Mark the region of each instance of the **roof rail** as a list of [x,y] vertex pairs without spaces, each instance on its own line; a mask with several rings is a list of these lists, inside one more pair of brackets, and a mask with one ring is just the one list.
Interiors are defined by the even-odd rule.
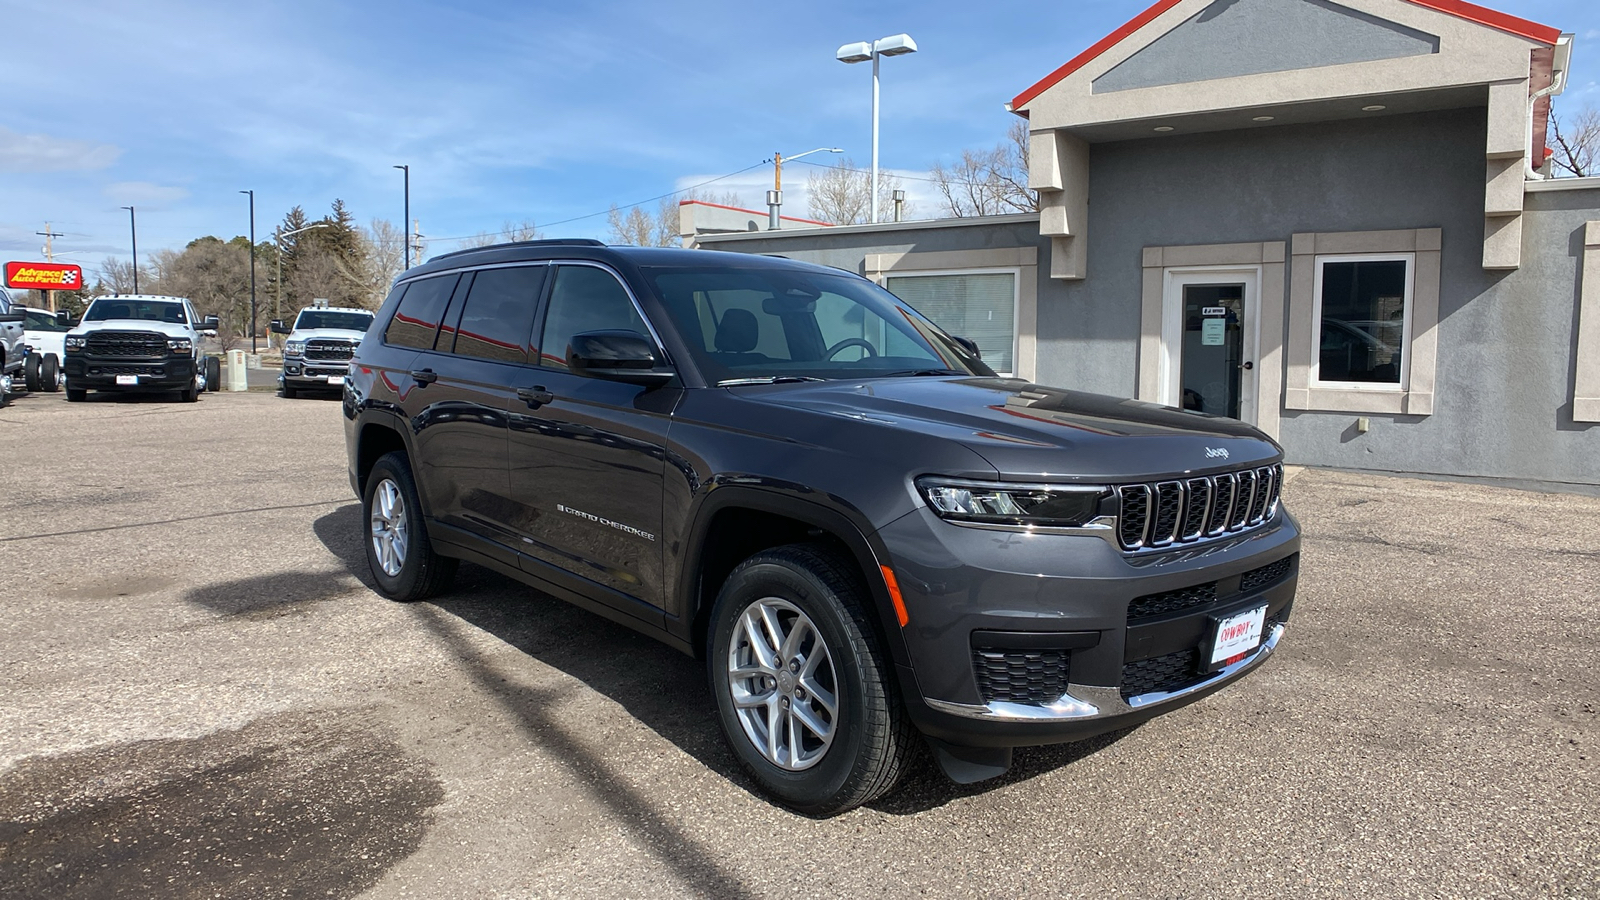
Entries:
[[462,249],[431,257],[429,262],[487,250],[548,246],[591,246],[602,247],[607,246],[605,242],[590,238],[558,238],[511,242]]

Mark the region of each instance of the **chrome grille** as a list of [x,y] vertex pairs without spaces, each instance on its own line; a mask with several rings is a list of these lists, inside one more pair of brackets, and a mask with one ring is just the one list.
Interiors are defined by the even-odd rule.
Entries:
[[348,360],[352,358],[354,353],[354,345],[347,341],[327,340],[312,340],[307,343],[304,353],[304,358],[308,360]]
[[166,336],[161,333],[103,331],[91,333],[87,336],[85,352],[96,357],[120,359],[145,359],[166,357],[168,349]]
[[1118,533],[1121,546],[1128,550],[1169,547],[1235,532],[1258,525],[1272,518],[1279,502],[1282,480],[1282,465],[1271,465],[1187,480],[1117,486],[1117,494],[1120,499]]

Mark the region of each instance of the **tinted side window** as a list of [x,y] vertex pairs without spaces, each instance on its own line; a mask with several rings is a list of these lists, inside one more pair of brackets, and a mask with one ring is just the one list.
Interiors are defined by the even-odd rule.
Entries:
[[547,367],[567,369],[566,357],[572,335],[599,330],[631,330],[649,339],[649,330],[633,305],[624,287],[608,271],[586,266],[562,266],[557,270],[539,348],[539,364]]
[[531,337],[539,292],[543,282],[545,266],[531,266],[483,270],[476,273],[460,319],[454,345],[455,354],[500,361],[522,363],[526,361],[528,343]]
[[384,334],[384,342],[390,345],[420,349],[432,349],[440,321],[458,276],[453,274],[419,280],[408,286],[395,313]]

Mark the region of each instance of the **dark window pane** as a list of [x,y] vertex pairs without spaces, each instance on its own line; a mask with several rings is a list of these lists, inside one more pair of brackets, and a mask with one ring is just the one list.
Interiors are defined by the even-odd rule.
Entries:
[[419,280],[409,285],[392,320],[385,331],[384,340],[389,345],[422,349],[432,349],[441,318],[458,277],[453,274]]
[[539,349],[539,364],[554,368],[567,368],[566,359],[571,338],[576,334],[601,330],[631,330],[649,340],[649,332],[622,285],[606,270],[585,266],[562,266],[557,271]]
[[1325,262],[1322,269],[1322,312],[1318,379],[1327,382],[1351,382],[1400,385],[1408,263],[1404,260],[1375,261]]
[[500,361],[525,363],[544,267],[517,267],[485,270],[476,273],[459,322],[454,348],[456,354]]

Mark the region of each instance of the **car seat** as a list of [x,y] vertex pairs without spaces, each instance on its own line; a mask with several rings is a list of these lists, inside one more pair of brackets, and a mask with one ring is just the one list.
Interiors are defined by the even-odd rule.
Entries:
[[766,355],[753,352],[760,340],[759,323],[755,315],[748,310],[733,308],[725,311],[718,324],[715,339],[716,355],[720,363],[735,365],[771,361]]

